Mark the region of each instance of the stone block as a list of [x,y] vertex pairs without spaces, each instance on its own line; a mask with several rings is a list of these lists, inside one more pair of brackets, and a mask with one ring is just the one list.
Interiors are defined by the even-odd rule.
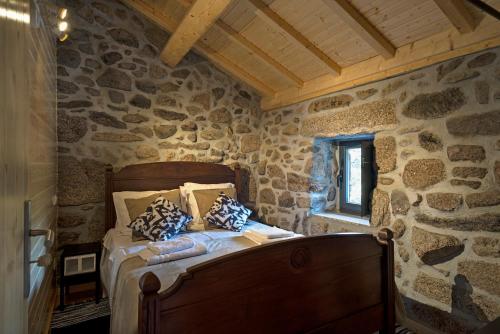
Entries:
[[479,256],[498,258],[500,258],[500,239],[498,239],[487,237],[475,237],[474,242],[472,246],[472,250]]
[[470,215],[463,217],[434,217],[422,213],[415,215],[415,220],[419,223],[429,225],[438,228],[451,229],[461,231],[477,231],[500,232],[500,213],[486,213],[478,215]]
[[410,205],[409,200],[405,192],[400,190],[394,190],[391,194],[391,201],[392,213],[395,215],[406,215],[410,209]]
[[410,160],[405,166],[403,174],[403,182],[408,187],[416,189],[425,189],[430,186],[434,185],[444,180],[446,177],[445,165],[441,160],[435,159],[420,159],[418,160]]
[[378,130],[390,128],[397,124],[395,108],[396,104],[395,100],[391,99],[386,99],[368,103],[338,111],[326,112],[320,116],[316,116],[305,119],[300,133],[305,136],[315,137],[319,136],[326,137],[332,137],[343,134],[353,134],[365,132],[372,132]]
[[381,226],[389,226],[390,222],[390,217],[389,204],[390,202],[388,193],[377,188],[373,191],[372,202],[372,206],[370,224],[371,225],[376,227]]
[[465,276],[472,286],[477,287],[488,292],[497,296],[500,296],[500,285],[498,279],[500,276],[500,264],[486,262],[482,261],[467,260],[458,263],[457,273]]
[[295,205],[295,201],[293,197],[289,191],[284,191],[278,198],[278,205],[281,207],[286,208],[290,208],[294,206]]
[[74,157],[70,156],[60,156],[58,160],[58,201],[60,206],[77,205],[100,202],[104,201],[104,181],[105,165],[98,161],[91,159],[84,159],[80,161]]
[[332,96],[322,98],[318,100],[314,101],[310,104],[308,109],[310,113],[344,107],[348,107],[353,100],[352,96],[345,94],[340,95]]
[[404,234],[406,230],[406,226],[403,220],[402,219],[398,219],[393,222],[391,230],[393,231],[394,237],[396,239],[397,239],[401,238]]
[[258,151],[260,148],[260,135],[246,134],[241,136],[240,143],[240,149],[242,153],[248,153]]
[[440,137],[428,131],[424,131],[418,134],[418,136],[419,142],[421,147],[430,152],[434,152],[439,151],[443,148],[443,145]]
[[462,242],[453,236],[428,231],[414,226],[412,229],[412,246],[416,253],[424,264],[433,265],[449,261],[463,252],[464,246]]
[[461,207],[463,202],[463,198],[461,194],[451,193],[430,193],[426,195],[427,203],[429,207],[442,211],[452,211],[456,210]]
[[427,297],[438,301],[445,305],[450,305],[452,296],[452,288],[451,284],[441,279],[430,276],[423,272],[419,272],[414,282],[413,289],[417,292]]
[[500,204],[500,190],[489,190],[482,192],[478,193],[474,193],[466,195],[465,200],[469,208],[486,207],[491,206],[495,206]]
[[148,145],[139,145],[136,149],[135,153],[137,158],[143,160],[145,159],[150,160],[158,160],[159,158],[159,153],[157,149]]
[[449,133],[456,136],[465,137],[469,137],[477,135],[500,135],[500,110],[494,110],[494,111],[458,116],[447,119],[446,124]]
[[486,168],[472,167],[454,167],[452,170],[452,176],[456,177],[465,178],[478,178],[482,179],[486,176],[487,172],[488,172]]
[[396,161],[397,157],[396,152],[396,142],[395,137],[389,136],[375,139],[374,144],[376,151],[376,162],[378,167],[378,171],[380,174],[387,173],[394,170],[396,167]]
[[440,118],[450,114],[460,109],[465,104],[466,100],[465,96],[461,88],[449,88],[443,91],[434,93],[419,94],[410,100],[403,110],[403,115],[409,118],[418,119],[431,119]]
[[276,198],[275,194],[272,189],[266,189],[261,189],[259,195],[260,203],[267,204],[276,205]]
[[311,182],[309,177],[298,175],[300,174],[293,173],[289,172],[291,173],[287,173],[287,178],[288,190],[298,192],[308,192],[310,189]]
[[481,146],[477,145],[454,145],[447,148],[447,154],[450,161],[467,161],[478,162],[483,161],[486,157],[485,153],[485,149]]

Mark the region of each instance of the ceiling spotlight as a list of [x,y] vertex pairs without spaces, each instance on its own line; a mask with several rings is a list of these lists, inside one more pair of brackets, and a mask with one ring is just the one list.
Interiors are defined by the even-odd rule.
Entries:
[[65,21],[60,21],[58,25],[58,28],[60,32],[65,32],[68,28],[68,23]]
[[61,33],[58,37],[60,42],[63,42],[69,37],[67,33]]
[[59,11],[58,17],[62,20],[64,20],[66,18],[67,14],[67,9],[65,8],[61,8]]

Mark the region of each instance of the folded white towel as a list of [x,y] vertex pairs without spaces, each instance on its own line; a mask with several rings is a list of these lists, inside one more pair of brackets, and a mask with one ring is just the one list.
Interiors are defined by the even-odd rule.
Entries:
[[251,231],[247,230],[243,232],[243,236],[257,244],[260,245],[266,244],[278,241],[287,240],[302,237],[305,235],[292,233],[292,235],[287,237],[270,239],[261,237],[262,236],[257,235]]
[[257,227],[253,227],[246,229],[259,237],[268,239],[283,238],[290,237],[294,235],[294,232],[289,231],[273,226],[261,226]]
[[169,262],[191,257],[202,255],[207,253],[207,249],[205,245],[201,243],[196,243],[193,247],[180,251],[173,253],[162,255],[156,255],[147,248],[139,252],[139,256],[145,261],[147,266],[159,264],[165,262]]
[[181,251],[187,249],[194,247],[194,242],[191,238],[183,236],[185,237],[180,237],[164,241],[152,242],[148,243],[147,247],[150,251],[156,255],[162,255],[169,254]]

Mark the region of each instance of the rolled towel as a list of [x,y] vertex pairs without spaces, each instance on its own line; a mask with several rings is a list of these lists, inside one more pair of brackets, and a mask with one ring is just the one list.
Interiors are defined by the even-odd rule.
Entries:
[[268,239],[283,238],[290,237],[294,235],[294,232],[289,231],[273,226],[274,227],[268,226],[261,226],[257,227],[252,227],[247,229],[247,231],[249,231],[258,236],[262,238]]
[[187,249],[192,248],[195,243],[191,238],[187,237],[181,237],[177,238],[164,241],[152,242],[148,243],[147,247],[150,251],[156,255],[162,255],[169,254],[181,251]]
[[243,236],[257,244],[260,245],[266,244],[278,241],[287,240],[296,238],[300,237],[304,237],[303,236],[302,234],[298,234],[292,233],[292,235],[287,237],[281,238],[274,238],[272,239],[264,238],[256,234],[252,231],[251,230],[247,230],[243,232]]
[[180,251],[173,253],[161,255],[156,255],[151,252],[149,248],[147,248],[139,252],[139,256],[145,261],[148,266],[154,265],[166,262],[169,262],[191,257],[202,255],[207,253],[207,249],[205,245],[201,243],[196,243],[193,247]]

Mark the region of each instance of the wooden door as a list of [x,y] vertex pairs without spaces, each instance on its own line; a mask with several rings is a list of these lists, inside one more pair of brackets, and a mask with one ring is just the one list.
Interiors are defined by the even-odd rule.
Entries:
[[0,161],[1,165],[0,180],[0,333],[27,333],[27,304],[23,295],[23,283],[24,279],[23,268],[23,203],[26,197],[27,190],[26,181],[26,142],[29,106],[28,62],[29,42],[29,22],[30,4],[28,0],[6,1],[0,1]]

